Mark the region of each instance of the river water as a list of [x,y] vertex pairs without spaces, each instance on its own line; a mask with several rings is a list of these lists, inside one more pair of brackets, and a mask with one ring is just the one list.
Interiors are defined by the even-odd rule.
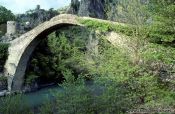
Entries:
[[41,105],[47,101],[45,100],[51,99],[53,97],[51,93],[51,92],[56,91],[60,92],[64,90],[59,86],[57,85],[54,86],[46,87],[41,89],[34,92],[27,93],[22,96],[24,100],[24,102],[26,102],[29,106],[30,107],[37,107]]
[[[53,96],[54,92],[59,92],[57,93],[61,92],[59,93],[66,91],[63,88],[58,85],[54,85],[50,86],[47,87],[43,88],[42,88],[34,92],[26,93],[21,96],[20,99],[22,99],[22,104],[26,104],[28,108],[32,109],[36,109],[41,106],[41,105],[46,103],[49,100],[50,101],[54,100],[55,97]],[[100,86],[97,87],[97,85],[94,85],[93,82],[89,81],[91,82],[86,82],[86,87],[93,90],[93,94],[101,94],[102,90],[103,92],[104,87]],[[13,99],[14,98],[15,98],[16,95],[11,96],[12,98],[13,100],[14,102],[16,99]],[[4,99],[6,99],[6,97],[0,97],[0,101]],[[2,106],[1,102],[0,104],[0,108]]]
[[63,90],[60,86],[56,85],[51,85],[53,86],[47,86],[49,87],[42,88],[34,92],[26,93],[25,93],[21,95],[14,95],[10,96],[0,97],[0,107],[2,107],[2,106],[1,102],[4,101],[9,101],[8,98],[12,99],[12,103],[13,101],[15,104],[16,100],[16,99],[20,98],[20,101],[22,101],[22,103],[27,105],[27,107],[32,108],[30,109],[35,108],[36,108],[40,106],[45,103],[49,100],[49,101],[52,100],[53,96],[52,94],[54,91],[59,92],[63,91]]

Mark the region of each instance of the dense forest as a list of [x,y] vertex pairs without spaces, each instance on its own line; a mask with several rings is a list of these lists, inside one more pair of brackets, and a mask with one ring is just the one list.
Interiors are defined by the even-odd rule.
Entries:
[[[64,91],[52,91],[49,93],[53,96],[53,100],[46,99],[45,103],[37,107],[29,108],[27,102],[24,106],[22,98],[23,94],[19,94],[14,96],[8,96],[3,99],[0,99],[0,114],[124,114],[133,110],[137,111],[142,109],[147,111],[158,113],[157,110],[163,110],[167,114],[171,114],[175,109],[175,0],[129,0],[101,0],[104,5],[104,19],[118,22],[124,24],[125,26],[116,25],[112,23],[101,22],[90,20],[79,20],[86,27],[72,26],[63,28],[52,33],[48,36],[38,45],[30,59],[30,63],[28,66],[25,77],[25,88],[31,91],[34,87],[39,87],[45,84],[51,83],[58,84]],[[8,44],[0,43],[0,65],[3,66],[7,57],[7,52]],[[0,7],[0,20],[0,24],[10,19],[15,16],[8,10],[5,10],[10,15],[6,17],[2,13],[4,9]],[[121,46],[112,43],[107,40],[110,37],[114,38],[117,34],[122,38],[117,40]],[[172,110],[169,112],[165,111],[167,109]],[[4,78],[0,78],[0,80],[5,80]]]

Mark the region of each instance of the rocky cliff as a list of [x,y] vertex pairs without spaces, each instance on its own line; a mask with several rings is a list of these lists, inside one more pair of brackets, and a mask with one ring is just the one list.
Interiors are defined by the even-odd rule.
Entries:
[[80,0],[82,1],[76,0],[71,0],[71,4],[69,10],[68,8],[68,13],[72,14],[76,14],[82,16],[87,16],[97,18],[104,19],[105,15],[104,7],[105,1],[103,0]]
[[[71,0],[71,2],[70,6],[67,11],[68,14],[75,14],[80,16],[84,16],[97,18],[110,20],[115,21],[119,21],[123,22],[124,18],[123,20],[123,14],[119,11],[121,11],[121,7],[123,7],[121,5],[123,1],[121,0]],[[143,4],[146,4],[150,1],[148,0],[141,0],[139,1]]]

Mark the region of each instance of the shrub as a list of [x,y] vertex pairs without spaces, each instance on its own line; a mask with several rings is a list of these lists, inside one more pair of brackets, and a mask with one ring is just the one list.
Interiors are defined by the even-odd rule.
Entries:
[[0,72],[2,72],[5,62],[8,56],[8,48],[9,44],[1,43],[0,44],[0,53],[1,51],[0,56]]
[[28,114],[33,114],[30,110],[27,104],[24,104],[26,103],[22,101],[24,100],[22,96],[24,95],[16,95],[14,96],[10,96],[2,97],[0,100],[1,104],[0,105],[0,114],[25,114],[23,113]]

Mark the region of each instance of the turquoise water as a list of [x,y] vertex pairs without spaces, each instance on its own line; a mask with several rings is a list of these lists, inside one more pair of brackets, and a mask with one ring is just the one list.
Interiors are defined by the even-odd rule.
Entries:
[[47,100],[52,100],[53,98],[52,94],[50,94],[54,91],[60,91],[60,93],[63,89],[61,87],[54,85],[56,86],[52,86],[44,88],[43,88],[37,91],[29,93],[25,93],[27,94],[23,95],[22,99],[23,97],[24,101],[25,102],[30,106],[28,107],[37,107],[43,104],[44,102],[45,104]]
[[[43,103],[44,105],[47,101],[51,101],[53,100],[54,102],[54,98],[53,93],[56,92],[62,92],[64,91],[63,88],[59,87],[61,86],[55,85],[53,86],[47,87],[37,90],[38,91],[23,94],[22,97],[19,97],[22,99],[22,103],[27,105],[28,107],[32,109],[35,108],[36,108],[42,105]],[[93,90],[92,93],[98,95],[99,93],[100,95],[103,90],[105,88],[101,86],[96,87],[98,86],[93,85],[93,83],[91,82],[87,82],[86,84],[87,88],[91,88]],[[12,96],[10,97],[15,98],[16,95],[12,95],[14,96]],[[0,100],[5,98],[6,97],[1,97]],[[0,105],[1,107],[1,102]]]
[[48,101],[50,101],[54,100],[53,92],[55,92],[53,91],[60,92],[64,90],[59,86],[57,85],[53,85],[55,86],[46,87],[38,90],[34,92],[27,93],[20,95],[13,95],[9,97],[8,96],[6,97],[7,96],[3,97],[0,97],[0,104],[0,108],[3,108],[4,105],[1,104],[1,102],[4,102],[9,101],[9,98],[11,99],[10,102],[7,102],[6,106],[7,104],[8,106],[8,103],[12,104],[16,103],[16,99],[18,101],[19,98],[21,102],[22,100],[22,105],[26,105],[27,107],[32,109],[35,108],[39,107],[40,106]]

